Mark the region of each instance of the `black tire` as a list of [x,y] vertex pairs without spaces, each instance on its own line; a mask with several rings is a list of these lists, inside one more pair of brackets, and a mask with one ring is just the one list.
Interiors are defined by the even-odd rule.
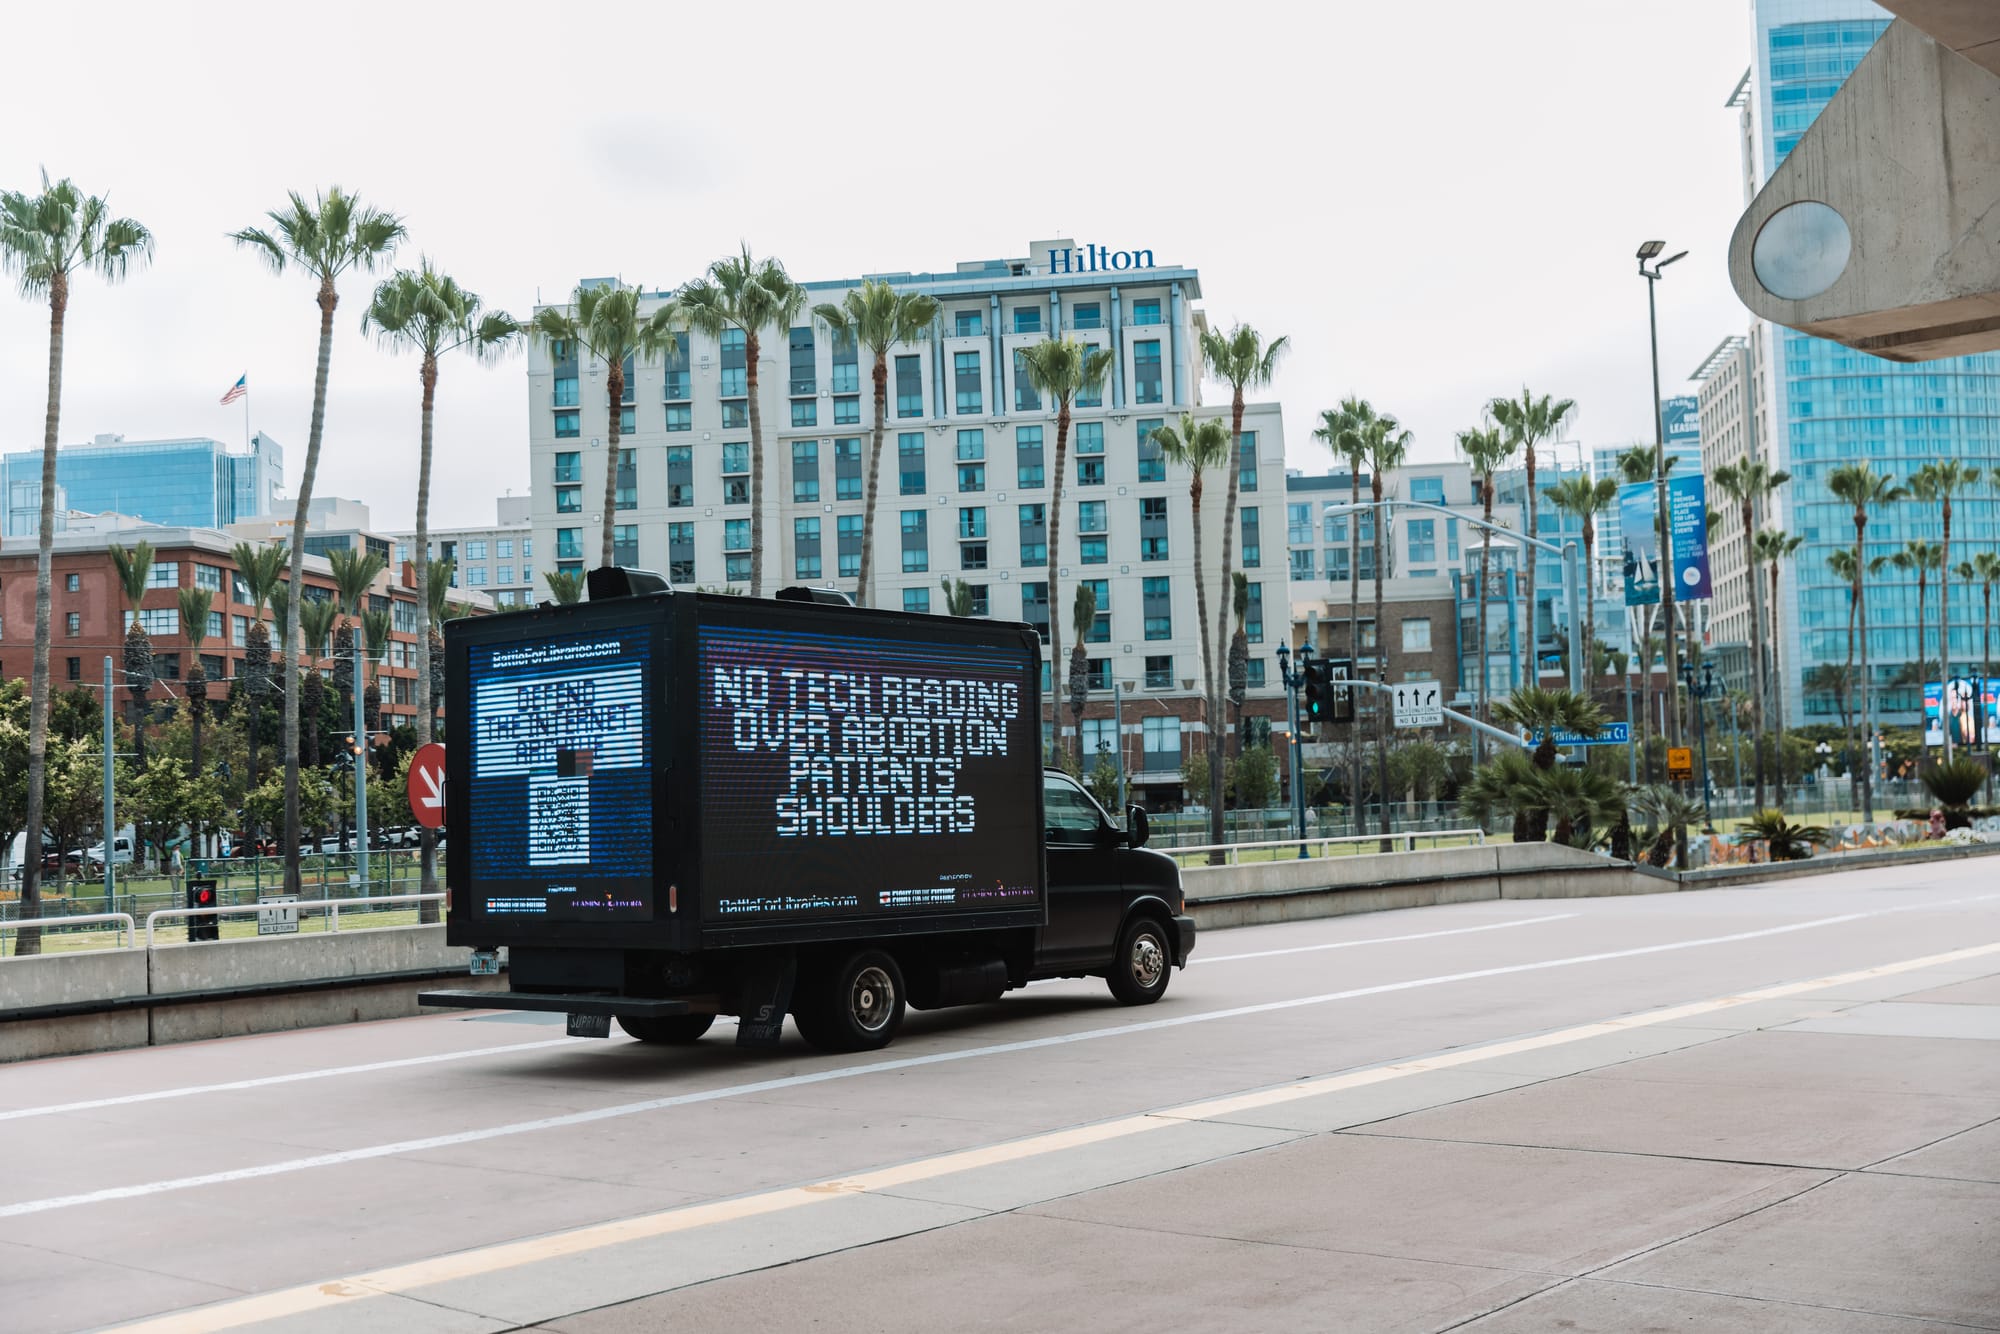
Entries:
[[618,1016],[617,1021],[621,1029],[628,1035],[642,1042],[653,1044],[682,1045],[695,1043],[710,1029],[716,1017],[711,1014],[692,1013],[662,1017]]
[[1126,1005],[1145,1005],[1157,1001],[1167,989],[1173,967],[1173,955],[1167,930],[1155,917],[1139,917],[1130,922],[1121,935],[1117,952],[1107,978],[1110,991],[1119,1002]]
[[824,969],[802,970],[793,1011],[794,1022],[807,1043],[827,1052],[855,1052],[876,1050],[886,1046],[898,1032],[906,1011],[904,979],[893,957],[879,950],[862,950]]

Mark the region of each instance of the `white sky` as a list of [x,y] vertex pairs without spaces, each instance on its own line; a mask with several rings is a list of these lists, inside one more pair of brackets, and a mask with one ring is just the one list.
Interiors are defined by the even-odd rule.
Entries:
[[[1293,338],[1279,381],[1292,467],[1323,471],[1330,458],[1309,436],[1321,410],[1356,392],[1414,428],[1417,459],[1443,459],[1488,398],[1529,387],[1578,400],[1574,438],[1589,447],[1651,438],[1645,297],[1632,254],[1650,236],[1693,252],[1660,284],[1663,393],[1748,320],[1726,281],[1726,245],[1742,206],[1735,114],[1722,104],[1750,60],[1748,0],[1478,0],[1092,4],[443,5],[420,1],[392,11],[261,4],[45,6],[12,13],[0,106],[0,188],[35,190],[43,164],[154,229],[156,261],[117,289],[86,279],[70,307],[61,442],[203,434],[240,443],[243,412],[216,400],[247,370],[254,428],[281,441],[295,485],[305,453],[318,323],[309,284],[269,270],[226,238],[285,197],[337,183],[407,218],[406,264],[425,253],[492,304],[522,314],[588,275],[673,286],[743,240],[808,280],[1024,255],[1030,239],[1064,235],[1199,268],[1210,320]],[[384,531],[413,522],[418,404],[415,360],[381,352],[358,331],[370,279],[343,288],[317,494],[364,499]],[[495,495],[529,490],[524,360],[487,370],[462,359],[441,374],[432,523],[490,522]],[[10,292],[0,303],[0,449],[39,448],[45,402],[47,312]]]

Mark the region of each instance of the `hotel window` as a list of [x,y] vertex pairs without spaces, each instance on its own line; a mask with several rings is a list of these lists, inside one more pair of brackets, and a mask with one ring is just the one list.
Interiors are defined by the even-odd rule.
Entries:
[[1310,547],[1290,550],[1290,576],[1293,580],[1308,581],[1313,578],[1314,554]]
[[621,436],[630,435],[636,431],[636,408],[630,407],[621,408],[619,423],[619,431]]
[[1261,562],[1261,543],[1259,513],[1257,507],[1244,507],[1239,512],[1242,528],[1241,549],[1244,568],[1258,568]]
[[247,634],[251,618],[239,615],[231,615],[231,643],[233,647],[242,648],[247,646]]
[[1046,565],[1048,561],[1046,507],[1041,504],[1023,504],[1018,507],[1020,553],[1022,566]]
[[1287,507],[1287,539],[1288,545],[1296,546],[1308,543],[1312,540],[1311,503],[1289,503]]
[[923,432],[905,432],[898,435],[899,495],[922,495],[926,489],[925,470],[925,443]]
[[1014,408],[1018,411],[1039,411],[1041,407],[1040,397],[1029,377],[1026,365],[1025,348],[1015,348],[1013,356]]
[[864,482],[861,460],[861,443],[859,438],[836,438],[833,443],[836,474],[836,500],[859,500],[864,498]]
[[1042,319],[1041,308],[1038,304],[1015,307],[1012,311],[1013,332],[1017,334],[1042,332]]
[[1429,618],[1410,618],[1402,621],[1402,650],[1406,653],[1426,653],[1431,651],[1431,623]]
[[1148,300],[1135,300],[1132,304],[1132,317],[1130,323],[1137,326],[1157,325],[1161,323],[1161,306],[1157,298]]
[[1093,330],[1102,328],[1101,304],[1095,302],[1090,303],[1078,303],[1072,306],[1072,327],[1077,330]]
[[693,584],[696,580],[694,523],[685,521],[668,524],[669,581],[678,584]]
[[720,360],[719,397],[726,399],[744,397],[747,392],[746,335],[741,328],[723,329],[720,339]]
[[1171,688],[1173,683],[1173,657],[1148,655],[1144,660],[1144,686],[1150,689],[1164,689]]
[[71,656],[66,658],[66,678],[70,681],[80,681],[82,676],[81,661],[80,657]]
[[794,519],[794,549],[795,579],[814,580],[822,578],[821,536],[821,520],[817,516]]
[[817,426],[817,405],[816,400],[809,399],[793,400],[791,407],[791,423],[794,428]]
[[858,393],[860,386],[858,363],[857,344],[852,335],[835,337],[833,341],[830,390],[837,395]]
[[512,539],[497,539],[496,544],[496,557],[502,559],[511,559],[514,555]]
[[1081,564],[1103,564],[1108,562],[1107,501],[1081,501],[1078,506],[1079,557]]
[[678,404],[665,407],[665,431],[670,432],[683,432],[692,430],[692,406],[687,404]]
[[1416,477],[1410,481],[1410,499],[1415,502],[1441,504],[1445,502],[1444,480],[1439,477]]
[[514,583],[514,573],[512,565],[499,565],[495,575],[495,582],[505,585]]
[[1075,444],[1077,455],[1077,485],[1103,485],[1105,480],[1104,459],[1104,428],[1102,422],[1083,422],[1075,425]]
[[1253,431],[1244,431],[1241,437],[1241,448],[1239,458],[1239,491],[1256,491],[1258,484],[1256,445],[1257,433]]
[[1099,579],[1095,580],[1079,580],[1078,591],[1088,588],[1095,594],[1095,614],[1091,628],[1084,638],[1086,643],[1100,643],[1109,642],[1111,635],[1111,606],[1110,585],[1108,580]]
[[927,614],[930,610],[930,590],[926,587],[904,588],[902,598],[904,611],[910,613]]
[[194,566],[194,581],[195,587],[216,592],[222,591],[224,584],[224,571],[219,567],[198,563]]
[[559,487],[555,489],[556,509],[557,513],[577,513],[582,511],[581,487]]
[[986,472],[984,449],[983,430],[962,430],[957,433],[957,461],[958,491],[963,492],[984,492]]
[[205,637],[219,641],[225,633],[225,617],[223,613],[211,610],[207,614],[205,621]]
[[859,576],[865,523],[864,515],[843,515],[837,517],[837,551],[839,575],[844,578],[855,578]]
[[[1046,581],[1025,581],[1021,583],[1022,612],[1021,619],[1035,628],[1041,641],[1047,644],[1049,637],[1048,585]],[[1047,664],[1044,664],[1046,689]]]
[[816,364],[813,328],[809,325],[790,329],[790,368],[789,393],[794,396],[810,396],[816,393]]
[[855,425],[860,423],[861,417],[858,396],[834,397],[834,425]]
[[988,563],[986,510],[982,507],[966,507],[959,510],[960,568],[966,570],[985,570]]
[[928,552],[927,513],[922,510],[904,510],[900,515],[902,569],[904,573],[919,573],[928,571]]
[[908,355],[895,357],[896,415],[900,418],[922,417],[923,413],[921,362],[918,356]]
[[1142,590],[1145,639],[1154,641],[1172,639],[1172,579],[1165,577],[1147,577],[1142,582]]
[[1159,340],[1145,340],[1134,343],[1134,404],[1160,403],[1164,401],[1162,379],[1160,345]]
[[179,580],[179,562],[154,562],[150,567],[147,584],[147,588],[177,588]]
[[572,451],[555,453],[553,465],[554,474],[552,480],[556,483],[581,483],[580,452]]
[[1177,771],[1181,765],[1181,737],[1179,720],[1172,717],[1147,716],[1141,720],[1142,740],[1141,772],[1158,773]]
[[[75,573],[70,573],[65,576],[65,591],[73,593],[80,591],[80,576]],[[246,600],[239,596],[238,600]],[[240,586],[240,576],[238,582]]]
[[1412,566],[1434,564],[1436,560],[1436,520],[1432,518],[1406,520],[1409,558]]
[[[178,608],[144,609],[138,614],[139,623],[146,634],[150,636],[178,634],[180,627]],[[127,610],[123,615],[122,629],[129,634],[134,614]]]
[[1456,518],[1446,518],[1447,546],[1447,558],[1448,562],[1455,564],[1459,561],[1460,555],[1458,521]]
[[580,437],[580,413],[573,411],[554,413],[554,436],[559,439],[571,439]]
[[690,339],[684,336],[677,339],[674,351],[664,358],[663,397],[667,402],[685,401],[691,398],[691,380],[689,368]]
[[968,615],[982,617],[990,615],[989,584],[971,584],[967,586],[970,603]]
[[726,429],[747,429],[749,422],[747,400],[725,400],[721,405],[721,428]]
[[163,654],[155,653],[153,660],[153,671],[156,679],[168,681],[176,681],[180,679],[180,658],[178,654],[171,653]]
[[[486,587],[488,570],[484,566],[468,567],[466,574],[466,587]],[[623,565],[627,562],[617,562]]]
[[579,378],[573,374],[565,376],[558,376],[553,379],[552,406],[559,408],[573,408],[579,406]]
[[748,552],[750,548],[750,521],[746,519],[729,519],[724,522],[724,551],[729,552]]
[[1161,561],[1169,559],[1168,501],[1165,497],[1140,499],[1141,561]]
[[1248,587],[1248,603],[1245,619],[1246,638],[1252,643],[1262,643],[1264,638],[1262,595],[1262,584],[1252,582]]
[[1160,446],[1153,434],[1165,425],[1162,419],[1142,419],[1137,424],[1138,482],[1163,482],[1166,478],[1165,458]]
[[[636,457],[628,450],[621,450],[616,473],[615,509],[628,510],[637,508],[637,478]],[[468,559],[484,560],[485,542],[468,543]]]
[[68,612],[65,617],[65,631],[66,637],[79,637],[81,632],[81,617],[79,612]]
[[[1079,386],[1072,405],[1078,408],[1098,408],[1102,406],[1102,400],[1104,381],[1101,380],[1095,384],[1086,384]],[[1096,344],[1085,344],[1085,356],[1098,349]],[[1108,373],[1104,379],[1110,379]]]
[[1043,445],[1044,441],[1043,428],[1038,426],[1023,426],[1015,428],[1015,439],[1017,455],[1017,486],[1024,488],[1038,488],[1045,485]]
[[669,507],[692,507],[694,503],[693,450],[691,446],[676,446],[667,448],[666,454]]
[[533,543],[531,538],[523,538],[521,545],[521,554],[524,559],[532,559],[532,554]]
[[818,445],[816,440],[799,440],[792,443],[793,479],[793,502],[798,503],[816,503],[820,496]]
[[954,331],[956,336],[977,336],[983,334],[983,313],[977,310],[959,310],[954,313]]
[[407,562],[411,559],[409,552],[409,543],[399,541],[395,545],[395,554],[394,558],[397,566]]
[[[619,566],[636,566],[638,562],[638,525],[621,524],[613,526],[613,564]],[[473,571],[480,576],[479,582],[483,587],[485,570],[480,568]]]
[[955,409],[958,414],[980,414],[983,410],[983,395],[980,368],[980,354],[976,351],[955,352],[953,358],[954,373]]
[[636,353],[624,357],[621,369],[621,404],[630,406],[636,402]]

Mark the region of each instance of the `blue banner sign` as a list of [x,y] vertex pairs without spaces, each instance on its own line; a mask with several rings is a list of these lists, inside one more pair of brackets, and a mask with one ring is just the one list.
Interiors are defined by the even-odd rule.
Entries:
[[[1675,601],[1705,600],[1712,596],[1706,517],[1705,479],[1698,474],[1667,478],[1670,521]],[[1660,602],[1660,565],[1657,523],[1657,483],[1645,482],[1622,485],[1619,496],[1625,605],[1652,605]]]
[[1709,599],[1712,594],[1706,515],[1705,477],[1698,473],[1668,477],[1669,506],[1675,599],[1682,602]]
[[[1619,721],[1604,724],[1595,735],[1587,737],[1565,729],[1556,729],[1553,735],[1556,746],[1619,745],[1630,743],[1629,724]],[[1536,733],[1533,739],[1539,744],[1540,736]]]

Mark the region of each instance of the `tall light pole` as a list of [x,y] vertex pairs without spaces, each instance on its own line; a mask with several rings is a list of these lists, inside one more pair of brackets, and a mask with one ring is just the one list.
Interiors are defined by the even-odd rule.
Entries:
[[[114,728],[112,703],[113,697],[113,657],[107,653],[103,658],[102,759],[102,797],[104,836],[104,859],[103,872],[106,913],[115,912],[114,850],[116,832],[114,790]],[[61,873],[61,852],[59,848],[58,877]]]
[[[1669,689],[1679,675],[1679,656],[1675,639],[1672,540],[1672,524],[1667,491],[1663,415],[1660,384],[1655,287],[1664,268],[1684,257],[1689,252],[1681,251],[1664,260],[1656,260],[1665,247],[1663,241],[1647,240],[1637,251],[1639,272],[1647,281],[1652,377],[1652,415],[1656,432],[1655,473],[1658,539],[1656,572],[1665,627]],[[1678,745],[1680,738],[1677,710],[1667,709],[1668,744]],[[1649,260],[1656,261],[1650,269],[1646,265]]]
[[1286,691],[1289,731],[1289,770],[1300,859],[1308,856],[1305,841],[1304,796],[1301,772],[1302,743],[1298,702],[1298,691],[1307,681],[1307,665],[1312,655],[1311,644],[1302,645],[1299,650],[1300,671],[1293,673],[1290,669],[1291,651],[1288,645],[1281,642],[1276,651],[1282,685]]

